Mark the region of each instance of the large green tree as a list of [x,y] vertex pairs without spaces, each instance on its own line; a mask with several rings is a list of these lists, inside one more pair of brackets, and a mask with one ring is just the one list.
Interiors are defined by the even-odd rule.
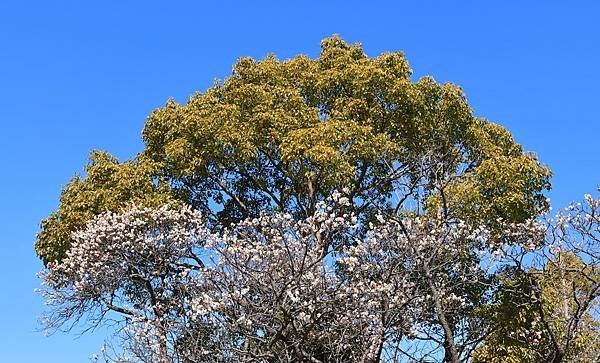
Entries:
[[120,163],[105,153],[94,153],[83,177],[74,178],[64,189],[58,209],[43,221],[36,245],[36,252],[46,264],[63,258],[70,245],[70,233],[83,227],[90,218],[106,210],[116,211],[131,202],[153,205],[167,201],[182,201],[200,209],[214,228],[271,210],[285,210],[299,217],[311,216],[318,201],[341,189],[352,202],[354,211],[363,219],[376,209],[392,214],[407,210],[417,213],[442,210],[468,221],[493,227],[498,219],[519,222],[536,215],[546,207],[542,191],[549,188],[550,171],[518,145],[506,129],[474,115],[460,87],[452,84],[439,84],[430,77],[412,80],[410,68],[403,54],[397,51],[369,58],[359,44],[352,45],[335,36],[322,41],[320,56],[314,59],[301,55],[283,62],[271,55],[259,61],[245,57],[234,65],[232,75],[201,93],[196,93],[183,105],[171,100],[150,115],[143,130],[145,148],[132,160]]

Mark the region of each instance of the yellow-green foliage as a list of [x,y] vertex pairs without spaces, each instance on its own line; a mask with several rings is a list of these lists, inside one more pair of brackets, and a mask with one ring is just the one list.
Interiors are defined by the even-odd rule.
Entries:
[[[550,262],[541,270],[531,270],[527,275],[521,274],[503,277],[497,304],[487,307],[490,313],[487,317],[497,323],[496,329],[481,346],[476,349],[473,356],[473,363],[534,363],[550,361],[552,353],[556,351],[553,345],[551,334],[565,351],[564,362],[595,363],[600,355],[600,327],[597,320],[588,313],[584,314],[578,324],[578,328],[572,337],[568,337],[568,327],[577,319],[578,309],[581,303],[594,287],[594,283],[600,275],[600,270],[593,264],[585,265],[579,257],[566,251],[556,259]],[[593,306],[587,311],[595,311],[596,301],[592,301]],[[534,294],[533,289],[537,289],[540,293]]]
[[153,172],[151,163],[145,163],[138,160],[122,163],[118,163],[115,158],[104,152],[94,151],[89,157],[89,163],[86,167],[86,174],[84,178],[74,177],[62,192],[59,208],[41,223],[42,230],[38,235],[38,241],[35,247],[38,254],[45,264],[62,258],[70,244],[70,233],[81,228],[94,216],[107,210],[118,210],[129,202],[152,206],[160,205],[172,200],[167,185],[151,178]]
[[[384,207],[395,191],[390,176],[392,167],[405,166],[408,173],[404,178],[410,183],[420,180],[419,199],[429,198],[428,207],[433,210],[445,204],[453,213],[476,222],[489,222],[501,218],[518,221],[537,213],[546,206],[540,191],[549,187],[550,172],[533,157],[524,153],[504,128],[474,116],[460,87],[452,84],[439,84],[428,76],[412,82],[410,68],[403,54],[398,51],[368,58],[359,44],[351,45],[336,36],[323,40],[320,57],[312,59],[302,55],[281,62],[273,54],[259,61],[245,57],[234,65],[232,75],[201,93],[196,93],[183,105],[170,99],[165,106],[151,113],[142,133],[146,146],[139,159],[124,164],[108,163],[117,173],[107,173],[108,183],[89,181],[92,176],[73,180],[65,190],[59,210],[44,222],[36,248],[44,262],[59,258],[68,246],[68,233],[102,209],[116,208],[133,197],[155,199],[145,194],[157,192],[149,180],[158,177],[165,178],[173,189],[172,194],[203,210],[207,216],[225,224],[275,208],[301,215],[310,214],[315,202],[346,186],[353,200]],[[133,172],[135,182],[123,186],[120,179]],[[79,202],[97,192],[103,202]]]

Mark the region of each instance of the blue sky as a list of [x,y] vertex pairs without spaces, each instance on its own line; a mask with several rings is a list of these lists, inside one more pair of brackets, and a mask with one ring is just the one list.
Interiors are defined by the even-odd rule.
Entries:
[[523,1],[472,2],[462,1],[271,1],[208,2],[196,1],[45,1],[3,0],[0,5],[0,159],[2,170],[0,181],[0,279],[0,362],[83,362],[101,346],[102,334],[85,335],[63,334],[43,337],[35,320],[43,308],[41,299],[32,292],[40,284],[34,274],[42,267],[32,248],[40,220],[56,208],[60,191],[73,175],[81,171],[90,148],[105,149],[126,160],[142,148],[140,133],[146,116],[170,97],[183,103],[191,93],[207,88],[215,78],[227,77],[236,58],[248,55],[259,58],[272,51],[283,59],[299,53],[317,56],[321,38],[337,33],[350,42],[361,42],[369,55],[398,50],[404,51],[417,77],[430,74],[440,82],[451,81],[462,86],[476,114],[506,126],[526,149],[534,152],[554,171],[553,188],[549,195],[555,208],[595,190],[599,184],[600,86],[600,7],[596,1],[527,2]]

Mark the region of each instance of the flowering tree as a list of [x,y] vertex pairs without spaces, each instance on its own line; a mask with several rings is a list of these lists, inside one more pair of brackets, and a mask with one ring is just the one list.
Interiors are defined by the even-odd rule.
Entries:
[[96,217],[82,230],[73,234],[74,243],[67,256],[61,263],[52,264],[40,274],[46,284],[42,292],[50,306],[56,307],[44,319],[48,328],[55,329],[85,317],[92,328],[113,318],[123,328],[122,335],[129,353],[134,353],[144,362],[167,362],[173,354],[178,337],[175,333],[191,322],[185,311],[202,285],[198,272],[203,265],[198,243],[209,239],[199,215],[187,207],[176,211],[167,206],[156,209],[142,208],[134,206],[120,214],[109,212]]
[[517,361],[540,361],[535,352],[525,351],[525,345],[543,344],[544,359],[558,362],[592,356],[598,352],[597,316],[598,284],[598,200],[586,196],[586,205],[575,205],[552,221],[504,225],[501,242],[484,228],[472,228],[468,224],[440,213],[437,217],[409,214],[402,216],[379,215],[365,226],[349,211],[350,201],[339,192],[317,205],[312,216],[299,220],[286,213],[263,214],[243,221],[217,233],[209,231],[200,215],[186,207],[145,208],[132,205],[124,213],[102,213],[73,235],[74,244],[63,261],[49,265],[41,274],[45,284],[43,291],[51,308],[45,320],[50,330],[79,322],[90,328],[109,322],[116,323],[120,346],[113,360],[152,362],[256,361],[263,362],[309,362],[496,361],[509,350]]

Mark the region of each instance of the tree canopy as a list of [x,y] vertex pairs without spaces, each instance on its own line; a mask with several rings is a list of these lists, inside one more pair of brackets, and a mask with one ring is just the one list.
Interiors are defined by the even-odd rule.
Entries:
[[92,151],[83,176],[75,176],[62,191],[58,209],[42,222],[35,249],[46,266],[40,275],[47,304],[46,328],[55,329],[80,321],[92,328],[111,321],[121,345],[107,360],[142,362],[387,362],[410,361],[477,362],[596,362],[600,351],[598,328],[600,200],[590,195],[550,219],[544,191],[550,188],[551,171],[518,144],[504,127],[474,115],[460,87],[450,83],[440,84],[430,77],[415,79],[403,53],[395,52],[368,57],[361,46],[333,36],[322,41],[319,57],[299,56],[281,61],[272,54],[259,61],[247,57],[238,59],[230,76],[191,96],[184,105],[171,100],[150,114],[143,129],[144,148],[133,159],[121,162],[105,151]]
[[365,220],[377,210],[395,214],[406,212],[421,214],[441,209],[474,224],[484,223],[492,228],[499,220],[521,222],[547,208],[542,191],[549,188],[550,171],[531,154],[525,152],[504,127],[475,116],[460,87],[450,83],[440,84],[430,77],[413,80],[409,64],[401,52],[384,53],[375,57],[367,56],[360,44],[349,44],[336,36],[322,40],[320,55],[314,59],[301,55],[280,62],[273,54],[259,61],[244,56],[234,65],[232,74],[203,92],[195,93],[184,105],[171,100],[148,116],[143,132],[145,147],[134,159],[120,163],[106,152],[93,152],[84,176],[75,178],[64,188],[58,209],[43,221],[36,245],[36,251],[45,264],[63,259],[71,243],[70,233],[82,228],[92,217],[106,211],[118,211],[133,202],[151,206],[167,201],[180,201],[200,210],[214,228],[220,228],[248,217],[257,217],[262,211],[285,211],[302,218],[312,215],[316,205],[335,190],[344,191],[358,217]]
[[[600,292],[598,256],[600,199],[589,199],[589,205],[572,213],[573,219],[503,225],[504,244],[496,244],[486,228],[472,228],[461,220],[410,215],[392,219],[379,214],[365,234],[359,233],[360,223],[354,214],[345,212],[351,201],[337,192],[325,201],[317,203],[313,216],[298,220],[288,213],[278,212],[247,219],[218,232],[209,231],[199,213],[188,206],[148,208],[132,205],[119,213],[107,212],[94,217],[83,229],[72,234],[74,242],[61,263],[52,263],[40,274],[44,281],[42,292],[50,309],[45,317],[48,328],[55,329],[80,320],[89,327],[110,323],[121,346],[104,357],[106,361],[163,363],[172,362],[441,362],[597,362],[600,352],[597,303]],[[346,235],[353,243],[324,249],[333,235]],[[563,228],[563,232],[546,234],[546,229]]]

